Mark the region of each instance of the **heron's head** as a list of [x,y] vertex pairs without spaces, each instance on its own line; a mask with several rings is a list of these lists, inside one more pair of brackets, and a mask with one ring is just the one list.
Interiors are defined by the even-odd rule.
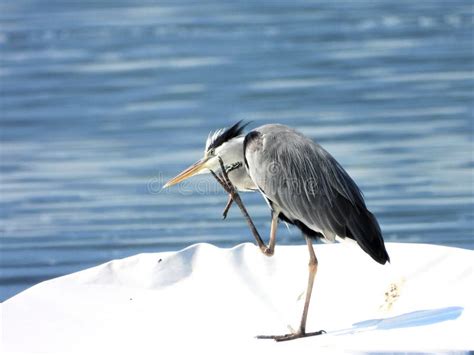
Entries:
[[210,170],[216,171],[220,170],[219,156],[227,166],[243,159],[243,139],[244,141],[243,131],[247,124],[242,124],[241,120],[229,128],[218,130],[210,134],[207,139],[204,153],[204,157],[167,182],[162,188],[166,188],[174,185],[192,176],[202,174],[209,173]]

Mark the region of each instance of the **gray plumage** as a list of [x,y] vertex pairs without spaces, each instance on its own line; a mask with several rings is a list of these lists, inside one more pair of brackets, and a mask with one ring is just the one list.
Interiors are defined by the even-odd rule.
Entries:
[[366,207],[362,194],[353,180],[334,158],[317,143],[292,129],[282,125],[273,124],[261,126],[246,135],[244,143],[244,158],[248,174],[259,189],[273,210],[283,220],[297,226],[309,237],[322,237],[329,241],[334,241],[336,236],[353,239],[376,261],[382,264],[389,260],[384,244],[380,228],[374,216]]

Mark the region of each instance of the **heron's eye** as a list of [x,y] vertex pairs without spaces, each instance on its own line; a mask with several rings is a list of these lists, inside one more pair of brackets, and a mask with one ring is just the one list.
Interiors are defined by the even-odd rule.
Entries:
[[215,154],[215,149],[211,149],[208,151],[208,155],[210,156],[214,156]]

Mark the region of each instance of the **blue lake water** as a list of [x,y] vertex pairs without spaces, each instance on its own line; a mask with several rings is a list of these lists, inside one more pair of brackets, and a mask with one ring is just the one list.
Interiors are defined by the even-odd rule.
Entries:
[[[41,281],[137,253],[176,250],[198,242],[209,242],[223,247],[253,240],[238,210],[232,210],[226,221],[220,220],[226,197],[211,179],[197,178],[181,186],[160,192],[162,183],[202,156],[207,133],[242,119],[252,121],[251,127],[273,122],[291,125],[318,141],[338,159],[363,190],[369,207],[379,219],[386,241],[432,243],[474,249],[473,154],[474,50],[473,43],[474,13],[471,1],[223,1],[50,1],[18,0],[0,2],[0,185],[0,302]],[[267,235],[270,220],[267,206],[257,193],[242,195],[262,235]],[[280,225],[278,243],[287,244],[303,243],[299,231]]]

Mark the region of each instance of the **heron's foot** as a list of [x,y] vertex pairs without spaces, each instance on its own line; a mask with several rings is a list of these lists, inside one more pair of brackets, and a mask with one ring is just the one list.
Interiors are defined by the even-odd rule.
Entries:
[[223,210],[222,214],[222,218],[224,221],[227,217],[228,212],[230,208],[230,207],[231,206],[227,207]]
[[228,178],[227,175],[221,174],[223,173],[217,174],[214,171],[210,170],[210,172],[227,193],[233,198],[237,194],[235,188]]
[[315,332],[308,332],[310,333],[300,331],[293,333],[282,335],[262,335],[255,337],[258,339],[272,339],[278,342],[283,341],[287,341],[296,339],[301,338],[313,336],[321,335],[326,333],[326,331],[322,330]]
[[269,257],[273,256],[274,254],[274,249],[272,249],[264,245],[260,247],[260,248],[264,255],[268,256]]
[[222,213],[222,218],[224,221],[227,217],[228,211],[226,208]]
[[227,193],[231,195],[232,199],[236,194],[236,190],[229,178],[223,161],[221,157],[219,155],[218,157],[219,161],[221,170],[221,172],[218,177],[218,180],[220,180],[221,184]]
[[219,174],[219,177],[223,182],[225,186],[223,186],[226,192],[233,197],[236,193],[235,192],[235,188],[234,186],[227,177],[222,174]]

